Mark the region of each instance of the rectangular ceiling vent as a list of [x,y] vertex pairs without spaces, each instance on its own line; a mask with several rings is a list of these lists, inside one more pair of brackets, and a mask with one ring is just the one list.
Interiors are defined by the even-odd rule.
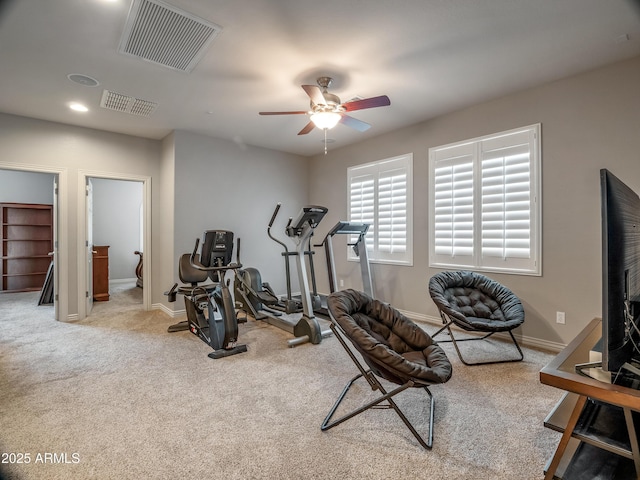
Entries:
[[206,50],[222,28],[175,7],[158,0],[134,0],[132,4],[118,50],[121,53],[137,57],[153,63],[184,72],[191,72],[204,55]]
[[159,104],[150,101],[136,98],[107,90],[104,89],[100,105],[103,108],[139,116],[150,116]]

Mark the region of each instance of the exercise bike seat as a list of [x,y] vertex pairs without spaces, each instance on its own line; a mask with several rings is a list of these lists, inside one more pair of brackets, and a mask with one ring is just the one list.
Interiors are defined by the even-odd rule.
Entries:
[[[217,286],[216,282],[204,285],[199,284],[208,280],[208,272],[201,270],[199,270],[192,266],[190,262],[190,254],[184,254],[180,257],[178,273],[180,281],[185,285],[178,287],[178,293],[183,294],[190,294],[193,290],[196,287],[209,293],[213,291]],[[195,260],[199,262],[199,255],[195,255]]]
[[[201,282],[205,282],[209,277],[206,271],[199,270],[193,267],[190,262],[191,254],[183,254],[179,260],[178,270],[179,278],[183,285],[180,286],[176,283],[172,289],[164,294],[168,296],[168,302],[175,302],[178,294],[184,296],[186,306],[188,297],[196,304],[198,304],[205,300],[219,285],[216,283],[212,283],[201,285]],[[182,321],[168,327],[168,332],[176,332],[190,329],[188,321]],[[199,255],[195,255],[195,259],[199,262]]]

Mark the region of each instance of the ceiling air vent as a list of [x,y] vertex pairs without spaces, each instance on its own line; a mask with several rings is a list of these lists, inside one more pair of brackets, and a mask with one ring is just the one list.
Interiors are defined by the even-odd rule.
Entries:
[[156,64],[177,70],[188,72],[192,71],[204,54],[210,44],[223,28],[158,0],[134,0],[132,4],[118,50],[121,53],[134,56]]
[[136,98],[107,90],[104,89],[100,105],[103,108],[140,116],[150,116],[156,108],[158,104],[150,101]]

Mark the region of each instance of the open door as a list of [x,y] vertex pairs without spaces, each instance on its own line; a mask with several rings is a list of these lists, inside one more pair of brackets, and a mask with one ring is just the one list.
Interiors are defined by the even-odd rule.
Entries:
[[86,313],[87,317],[91,313],[93,305],[93,255],[94,251],[93,244],[93,187],[91,178],[87,177],[86,180],[86,210],[87,240],[86,244],[87,264],[87,279],[86,302]]
[[55,175],[53,181],[53,250],[52,254],[53,270],[53,290],[54,316],[55,320],[59,320],[59,284],[58,248],[58,175]]

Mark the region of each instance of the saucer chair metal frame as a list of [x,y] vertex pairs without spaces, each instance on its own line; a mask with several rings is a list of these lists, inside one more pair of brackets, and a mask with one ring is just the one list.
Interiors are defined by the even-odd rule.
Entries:
[[[328,299],[329,312],[331,321],[330,328],[360,372],[348,382],[321,425],[321,430],[326,431],[370,409],[393,409],[423,448],[431,450],[433,443],[433,429],[435,402],[432,394],[428,387],[433,384],[447,382],[451,376],[451,365],[442,349],[422,330],[392,307],[369,297],[364,293],[348,289],[331,294]],[[402,324],[413,330],[414,337],[429,353],[429,359],[433,362],[432,366],[415,363],[381,342],[357,325],[350,313],[358,313],[370,314],[381,309],[389,315],[388,317],[394,326]],[[428,437],[425,441],[392,398],[410,388],[422,388],[427,394],[429,404]],[[373,391],[379,391],[381,395],[369,402],[335,420],[333,418],[338,408],[355,382],[363,377],[369,384]],[[348,313],[337,306],[336,299],[346,299],[352,302]],[[383,378],[399,386],[388,392],[377,377]],[[347,327],[351,332],[355,328],[360,334],[357,340],[343,328],[345,320],[349,323]],[[395,366],[380,359],[380,352],[393,361]],[[354,348],[361,356],[364,362],[355,355]],[[408,356],[414,355],[421,352],[412,351]],[[372,349],[377,351],[377,355],[372,355]],[[353,346],[348,345],[347,338]],[[410,370],[415,375],[409,375]],[[373,305],[371,309],[366,308]]]
[[[429,292],[438,309],[444,325],[437,332],[433,334],[432,339],[447,329],[450,339],[437,341],[441,343],[452,342],[461,361],[468,366],[515,362],[524,360],[524,355],[512,331],[524,322],[524,310],[520,300],[511,290],[496,281],[475,272],[468,271],[442,272],[433,276],[429,282]],[[473,362],[465,361],[457,342],[484,340],[499,332],[507,332],[516,348],[519,357],[506,359]],[[451,289],[458,289],[459,294],[464,291],[465,295],[452,295],[459,298],[464,296],[463,307],[455,306],[447,299],[446,291]],[[482,336],[455,338],[452,328],[452,324],[466,331],[486,333]],[[470,310],[474,310],[474,317],[466,314]]]

